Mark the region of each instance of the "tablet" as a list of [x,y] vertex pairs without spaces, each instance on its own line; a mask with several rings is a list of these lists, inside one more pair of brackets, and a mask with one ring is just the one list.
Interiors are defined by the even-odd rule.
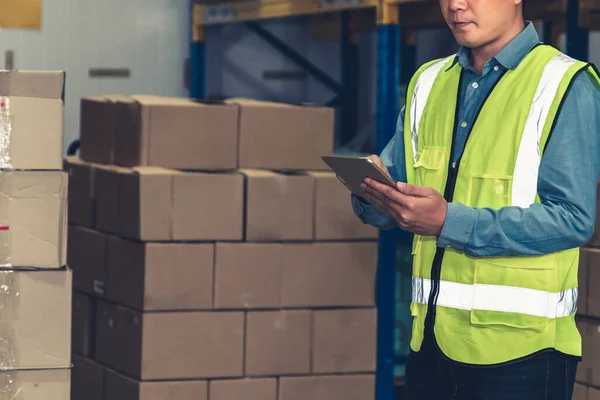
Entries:
[[371,160],[367,158],[336,156],[322,156],[322,160],[340,177],[343,179],[350,190],[359,196],[364,197],[365,193],[360,186],[367,177],[390,186],[395,187],[395,182]]

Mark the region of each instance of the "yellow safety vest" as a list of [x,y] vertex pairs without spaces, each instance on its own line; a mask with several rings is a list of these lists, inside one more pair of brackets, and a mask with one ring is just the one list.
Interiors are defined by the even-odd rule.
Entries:
[[[533,49],[514,70],[509,70],[500,78],[482,107],[472,127],[462,156],[456,164],[450,164],[456,121],[457,98],[463,69],[453,62],[454,56],[427,63],[418,70],[408,86],[405,125],[405,141],[408,183],[435,188],[449,201],[461,203],[473,208],[529,207],[541,201],[537,192],[538,171],[543,151],[568,88],[580,71],[589,71],[600,83],[600,79],[591,65],[574,60],[549,46],[541,45]],[[471,257],[450,248],[437,248],[436,237],[416,235],[413,244],[413,286],[411,313],[414,318],[411,347],[415,351],[420,350],[425,333],[433,333],[438,347],[450,359],[467,364],[490,365],[517,359],[545,349],[554,349],[570,355],[581,356],[581,339],[574,320],[577,305],[579,248],[541,256],[497,257]]]

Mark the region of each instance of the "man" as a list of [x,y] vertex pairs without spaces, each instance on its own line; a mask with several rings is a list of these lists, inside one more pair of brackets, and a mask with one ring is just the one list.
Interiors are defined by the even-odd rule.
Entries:
[[367,179],[363,185],[367,192],[365,199],[352,195],[353,210],[362,221],[384,229],[397,226],[415,234],[413,245],[413,287],[411,313],[414,319],[410,353],[406,373],[405,400],[482,399],[571,399],[576,368],[581,354],[581,338],[575,324],[579,248],[593,235],[599,163],[600,92],[598,75],[590,65],[569,58],[548,45],[541,44],[533,25],[522,18],[522,0],[440,0],[442,13],[461,49],[456,55],[422,65],[409,84],[406,108],[400,113],[396,134],[379,157],[370,156],[398,182],[395,188]]

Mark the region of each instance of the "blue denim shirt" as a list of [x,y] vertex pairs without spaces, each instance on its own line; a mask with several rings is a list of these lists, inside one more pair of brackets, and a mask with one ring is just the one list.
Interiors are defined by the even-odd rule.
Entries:
[[[538,190],[542,203],[533,205],[525,209],[513,206],[505,207],[498,210],[471,208],[456,202],[449,203],[446,219],[441,233],[437,241],[438,246],[447,246],[472,256],[540,255],[584,245],[593,233],[596,214],[596,191],[600,170],[599,130],[600,126],[600,89],[594,78],[587,72],[578,75],[568,92],[542,159],[538,177]],[[539,43],[539,38],[531,22],[527,22],[525,29],[500,52],[486,63],[480,77],[474,70],[470,62],[469,49],[461,48],[455,59],[465,71],[460,93],[459,121],[472,125],[477,111],[496,81],[506,69],[515,69],[530,50]],[[404,138],[404,108],[397,121],[396,134],[387,145],[380,156],[396,181],[406,181]],[[389,229],[397,226],[396,222],[389,214],[381,212],[352,195],[352,204],[355,214],[364,222],[383,229]],[[458,127],[453,161],[458,159],[465,145],[467,129]]]

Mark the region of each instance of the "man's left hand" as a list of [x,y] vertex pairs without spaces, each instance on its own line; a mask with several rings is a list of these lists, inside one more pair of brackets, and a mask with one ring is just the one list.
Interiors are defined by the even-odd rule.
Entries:
[[441,233],[447,213],[447,203],[443,196],[433,188],[417,186],[401,182],[397,182],[394,188],[371,179],[367,178],[362,185],[366,193],[365,199],[378,208],[384,210],[394,218],[402,229],[417,234],[425,236],[437,236]]

